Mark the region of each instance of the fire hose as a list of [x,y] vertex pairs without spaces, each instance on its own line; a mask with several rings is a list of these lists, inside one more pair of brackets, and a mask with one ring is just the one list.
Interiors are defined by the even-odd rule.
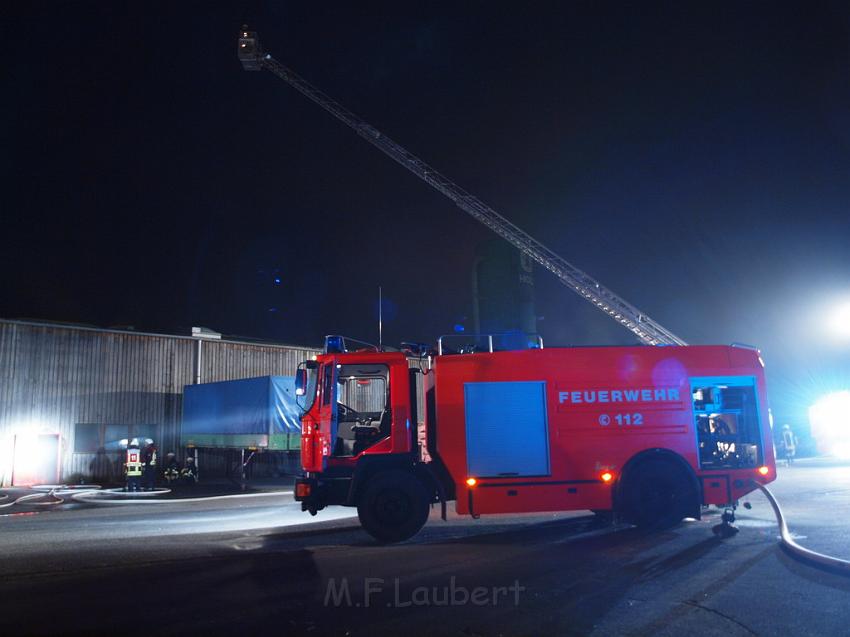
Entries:
[[[95,491],[75,493],[71,497],[74,501],[90,504],[118,505],[133,504],[180,504],[190,502],[203,502],[230,499],[291,495],[294,491],[272,491],[256,493],[246,493],[188,498],[174,498],[165,500],[155,499],[141,499],[137,500],[132,498],[139,496],[162,495],[171,490],[163,489],[152,492],[146,492],[132,493],[124,492],[120,489],[113,489],[104,491]],[[113,496],[120,493],[119,497]]]
[[[36,485],[31,488],[38,492],[23,495],[6,504],[0,504],[0,509],[22,504],[45,506],[57,505],[67,501],[64,496],[70,496],[70,500],[81,503],[106,505],[147,504],[171,504],[193,502],[203,502],[228,499],[292,495],[292,490],[245,493],[203,497],[163,499],[153,499],[172,492],[169,488],[159,488],[152,491],[128,492],[120,488],[102,490],[99,485]],[[1,501],[10,498],[9,494],[4,494]],[[38,501],[45,498],[52,498],[48,500]]]
[[[11,507],[20,504],[27,504],[37,506],[48,506],[62,504],[66,498],[60,497],[82,492],[87,493],[95,492],[100,489],[100,485],[36,485],[31,488],[37,492],[20,496],[5,504],[0,504],[0,509]],[[8,494],[2,494],[0,501],[4,501],[12,497]],[[45,498],[51,498],[50,500],[38,501]]]
[[777,501],[771,492],[762,484],[754,483],[765,495],[772,507],[776,516],[780,532],[780,545],[788,552],[799,559],[840,573],[844,575],[850,575],[850,561],[827,555],[807,549],[796,543],[789,530],[783,513]]

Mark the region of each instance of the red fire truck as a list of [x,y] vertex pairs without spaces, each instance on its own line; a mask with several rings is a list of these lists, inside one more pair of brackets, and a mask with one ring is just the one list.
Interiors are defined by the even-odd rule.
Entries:
[[[762,359],[757,350],[744,346],[595,347],[534,349],[435,356],[429,370],[412,369],[405,353],[373,350],[345,351],[342,338],[329,338],[326,353],[301,364],[295,383],[303,401],[302,458],[305,476],[296,482],[296,498],[312,515],[327,505],[355,506],[364,529],[381,542],[401,541],[415,535],[427,520],[431,504],[441,504],[444,519],[447,501],[454,500],[457,513],[477,517],[483,514],[580,510],[615,512],[623,519],[645,528],[666,528],[688,517],[699,518],[702,505],[730,506],[760,483],[770,482],[776,477]],[[418,396],[424,395],[424,422],[418,422]]]

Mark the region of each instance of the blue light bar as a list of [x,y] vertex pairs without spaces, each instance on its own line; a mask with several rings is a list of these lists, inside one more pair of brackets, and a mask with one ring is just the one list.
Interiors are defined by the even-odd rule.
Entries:
[[345,342],[344,337],[337,335],[329,335],[325,337],[324,354],[333,353],[342,353],[346,352]]

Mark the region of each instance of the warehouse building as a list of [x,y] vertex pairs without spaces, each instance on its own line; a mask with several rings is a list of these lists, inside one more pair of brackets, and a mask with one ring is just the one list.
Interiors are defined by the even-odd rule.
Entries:
[[[314,348],[227,338],[207,330],[193,328],[193,335],[170,335],[72,325],[0,319],[0,486],[14,484],[120,480],[122,456],[118,441],[134,437],[154,439],[162,455],[172,450],[181,455],[180,434],[184,385],[266,376],[293,376],[298,364],[319,352]],[[290,449],[257,454],[257,465],[266,473],[288,473],[298,470],[297,437],[293,437]],[[224,474],[233,460],[232,449],[200,449],[198,458],[202,473]]]

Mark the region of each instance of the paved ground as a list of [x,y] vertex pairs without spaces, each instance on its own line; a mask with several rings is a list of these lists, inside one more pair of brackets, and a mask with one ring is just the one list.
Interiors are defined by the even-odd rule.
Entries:
[[[87,508],[79,507],[0,517],[0,634],[234,634],[258,631],[273,635],[682,635],[834,635],[850,633],[850,580],[797,562],[778,548],[772,511],[760,493],[751,497],[752,510],[740,510],[740,533],[731,540],[718,540],[710,533],[717,512],[702,521],[686,523],[667,533],[645,536],[632,529],[599,529],[588,514],[495,517],[476,521],[455,517],[446,524],[435,517],[416,539],[398,546],[378,547],[359,528],[349,509],[323,511],[312,526],[287,494],[196,503]],[[801,545],[850,558],[850,465],[807,460],[782,471],[773,488]]]

